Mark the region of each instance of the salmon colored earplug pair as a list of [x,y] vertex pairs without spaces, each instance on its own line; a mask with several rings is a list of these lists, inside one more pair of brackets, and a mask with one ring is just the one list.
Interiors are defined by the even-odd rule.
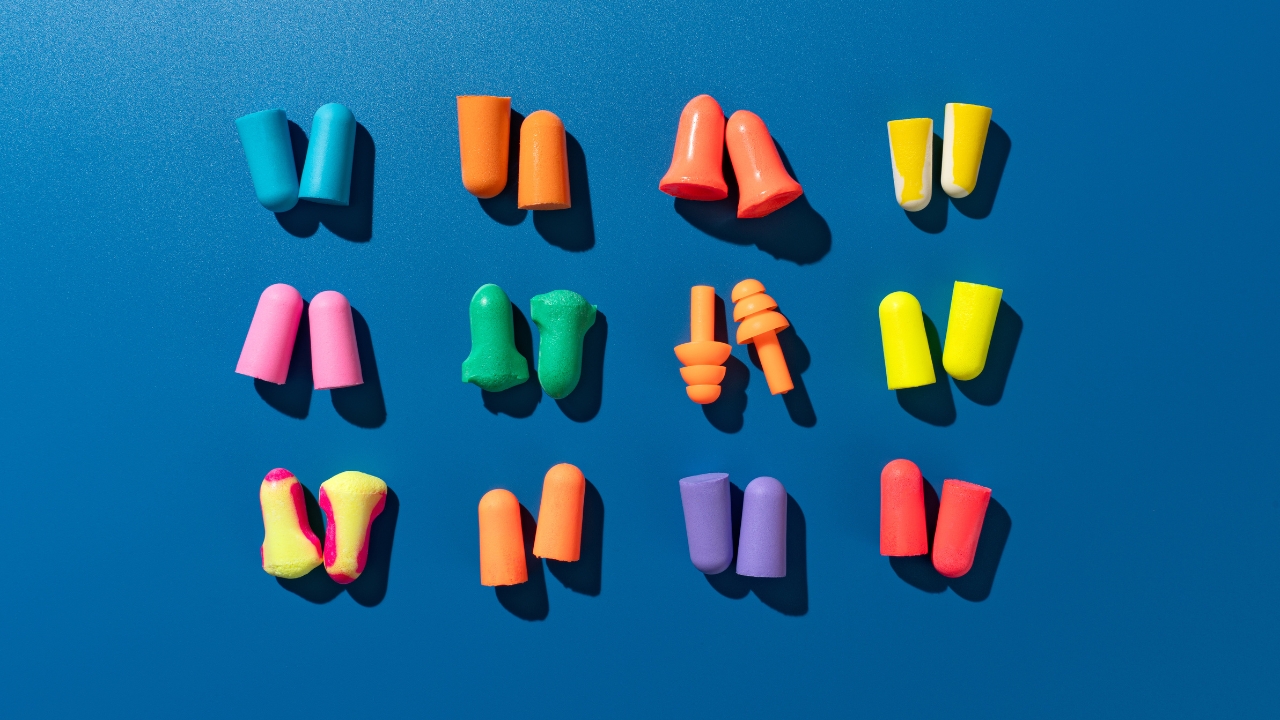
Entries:
[[262,567],[267,573],[280,578],[293,579],[303,577],[323,562],[327,572],[337,583],[346,584],[358,578],[366,566],[372,524],[384,509],[388,490],[385,482],[371,475],[354,471],[341,472],[320,485],[318,502],[327,522],[323,547],[311,529],[308,518],[303,487],[291,471],[278,467],[267,474],[260,487],[260,501],[265,531],[261,552]]
[[[941,181],[944,191],[953,198],[965,198],[975,189],[992,113],[989,107],[960,103],[948,103],[945,107],[945,119]],[[896,199],[901,207],[910,212],[922,210],[929,204],[932,196],[933,164],[933,121],[930,117],[888,121],[891,157]]]
[[[992,489],[959,480],[947,479],[943,484],[933,542],[932,562],[938,573],[950,578],[961,577],[972,568]],[[885,556],[918,556],[930,553],[924,496],[924,481],[920,469],[909,460],[897,459],[886,465],[881,474],[881,554]]]
[[[277,384],[285,384],[304,303],[299,291],[286,284],[274,284],[263,291],[258,304],[236,368],[237,373]],[[324,291],[313,297],[308,310],[312,357],[312,371],[315,389],[320,390],[349,387],[362,384],[363,380],[351,308],[346,298],[336,291]]]
[[[942,362],[947,373],[957,380],[970,380],[978,377],[984,369],[1002,297],[1002,289],[978,284],[956,281],[954,285]],[[917,387],[934,383],[936,378],[920,303],[913,295],[899,290],[885,297],[879,307],[879,312],[888,388],[894,390]]]
[[[533,548],[534,557],[567,562],[579,561],[586,482],[580,469],[571,464],[561,463],[552,467],[545,476]],[[524,583],[529,578],[525,557],[520,503],[514,494],[504,489],[494,489],[485,494],[479,503],[480,563],[481,584],[485,586],[504,586]]]
[[738,110],[726,122],[721,107],[713,97],[704,94],[691,99],[681,114],[671,166],[658,185],[661,191],[675,197],[689,200],[710,201],[725,199],[729,195],[722,168],[723,151],[727,148],[739,189],[738,219],[763,217],[789,204],[803,193],[802,187],[787,171],[765,124],[760,117],[747,110]]
[[[457,96],[459,135],[463,184],[470,193],[481,199],[495,197],[506,187],[508,174],[511,97],[478,96]],[[549,111],[539,110],[528,115],[521,124],[519,150],[518,207],[527,210],[563,210],[571,207],[566,134],[562,120]]]

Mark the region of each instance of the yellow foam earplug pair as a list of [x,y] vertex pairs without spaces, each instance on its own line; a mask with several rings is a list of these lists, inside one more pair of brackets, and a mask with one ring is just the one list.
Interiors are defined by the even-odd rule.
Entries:
[[[972,193],[976,185],[992,112],[990,107],[960,103],[948,103],[945,107],[945,119],[941,181],[944,190],[950,197],[963,198]],[[888,121],[891,158],[896,198],[900,206],[911,212],[919,211],[929,204],[932,194],[933,162],[933,121],[930,117]]]
[[[958,380],[970,380],[979,376],[984,368],[996,319],[1002,298],[1002,289],[978,284],[955,281],[942,359],[946,373]],[[907,292],[897,291],[886,296],[879,306],[879,312],[888,388],[895,390],[934,384],[936,378],[920,304],[916,298]]]

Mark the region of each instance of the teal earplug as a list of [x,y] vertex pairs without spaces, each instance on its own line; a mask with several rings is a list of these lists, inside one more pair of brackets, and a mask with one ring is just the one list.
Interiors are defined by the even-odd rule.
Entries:
[[236,124],[259,202],[267,209],[274,212],[286,212],[295,206],[299,197],[299,186],[287,119],[284,111],[279,109],[269,109],[237,118]]
[[319,108],[314,115],[308,149],[301,180],[299,197],[319,203],[344,206],[349,205],[349,200],[356,128],[357,123],[351,111],[342,104],[330,103]]
[[552,398],[561,399],[569,395],[576,387],[580,379],[584,336],[596,320],[596,306],[590,304],[579,294],[563,289],[532,297],[531,302],[531,318],[538,328],[540,336],[537,371],[542,387]]
[[471,352],[462,365],[462,381],[472,383],[489,392],[499,392],[524,383],[529,379],[528,363],[515,347],[512,307],[508,297],[500,287],[494,284],[485,284],[478,289],[471,300],[469,310],[472,344]]

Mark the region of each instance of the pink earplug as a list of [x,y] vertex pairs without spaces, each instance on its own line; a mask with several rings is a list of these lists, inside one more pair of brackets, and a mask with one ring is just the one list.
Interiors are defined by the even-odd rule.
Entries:
[[315,296],[311,302],[309,312],[312,355],[312,369],[315,389],[322,390],[348,387],[362,384],[363,380],[356,340],[351,308],[346,298],[336,291],[324,291]]
[[261,295],[236,368],[237,373],[277,384],[285,384],[303,306],[302,297],[296,289],[286,284],[274,284],[265,289]]

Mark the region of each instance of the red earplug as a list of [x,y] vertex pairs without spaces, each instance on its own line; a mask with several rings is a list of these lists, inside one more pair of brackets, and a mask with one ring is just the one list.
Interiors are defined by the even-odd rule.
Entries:
[[966,574],[972,567],[992,489],[959,480],[947,479],[943,484],[932,557],[935,569],[945,577],[955,578]]
[[886,464],[881,476],[881,508],[880,553],[885,556],[915,556],[927,554],[929,550],[926,524],[923,479],[920,469],[912,461],[899,459]]

